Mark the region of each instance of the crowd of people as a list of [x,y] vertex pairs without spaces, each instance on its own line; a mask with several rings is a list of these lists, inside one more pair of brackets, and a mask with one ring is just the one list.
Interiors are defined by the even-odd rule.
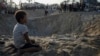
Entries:
[[86,5],[83,3],[84,4],[80,3],[76,2],[78,3],[66,4],[61,4],[60,7],[61,7],[60,10],[63,11],[84,11],[84,9]]
[[[26,10],[31,10],[35,11],[36,9],[40,9],[44,10],[44,14],[47,15],[48,15],[49,12],[52,13],[56,11],[57,10],[60,12],[64,12],[68,11],[72,12],[85,11],[85,10],[87,7],[88,6],[84,3],[81,3],[78,2],[70,4],[64,3],[66,4],[61,3],[61,4],[56,6],[56,8],[53,7],[55,6],[47,5],[35,6],[31,7],[27,5],[28,6],[22,6],[22,3],[21,5],[21,9]],[[4,3],[6,2],[1,2],[0,5],[0,14],[5,14],[6,13],[10,14],[14,14],[17,9],[18,11],[18,8],[14,8],[10,6],[8,6]]]
[[17,7],[13,7],[9,5],[6,5],[8,4],[4,1],[2,2],[0,2],[0,14],[14,14],[15,12],[18,8]]

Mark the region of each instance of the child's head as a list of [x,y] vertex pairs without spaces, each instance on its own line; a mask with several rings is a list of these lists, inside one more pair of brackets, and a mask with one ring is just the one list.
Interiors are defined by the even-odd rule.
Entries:
[[27,23],[27,15],[25,11],[19,10],[20,11],[16,11],[15,16],[15,17],[17,21],[17,22],[22,24]]

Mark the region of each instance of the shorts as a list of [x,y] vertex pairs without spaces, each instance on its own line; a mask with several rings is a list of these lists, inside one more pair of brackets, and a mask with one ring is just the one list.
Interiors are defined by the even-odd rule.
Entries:
[[35,47],[36,48],[40,48],[40,46],[39,45],[35,45],[28,43],[27,43],[22,47],[19,49],[25,49]]

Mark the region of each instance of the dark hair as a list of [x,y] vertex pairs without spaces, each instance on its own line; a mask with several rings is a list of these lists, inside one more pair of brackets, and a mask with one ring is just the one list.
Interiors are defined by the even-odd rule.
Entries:
[[20,19],[23,19],[26,14],[26,12],[22,10],[19,10],[15,12],[15,17],[18,23],[19,22],[20,24]]

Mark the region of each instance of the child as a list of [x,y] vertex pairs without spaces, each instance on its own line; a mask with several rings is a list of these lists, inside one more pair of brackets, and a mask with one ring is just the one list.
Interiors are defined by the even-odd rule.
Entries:
[[14,40],[14,44],[17,49],[21,51],[19,52],[23,52],[21,53],[26,52],[36,52],[41,50],[41,47],[37,45],[32,45],[32,44],[29,38],[28,33],[28,29],[26,25],[25,25],[27,22],[27,15],[25,11],[19,10],[20,11],[16,11],[15,16],[17,23],[14,27],[13,34]]

